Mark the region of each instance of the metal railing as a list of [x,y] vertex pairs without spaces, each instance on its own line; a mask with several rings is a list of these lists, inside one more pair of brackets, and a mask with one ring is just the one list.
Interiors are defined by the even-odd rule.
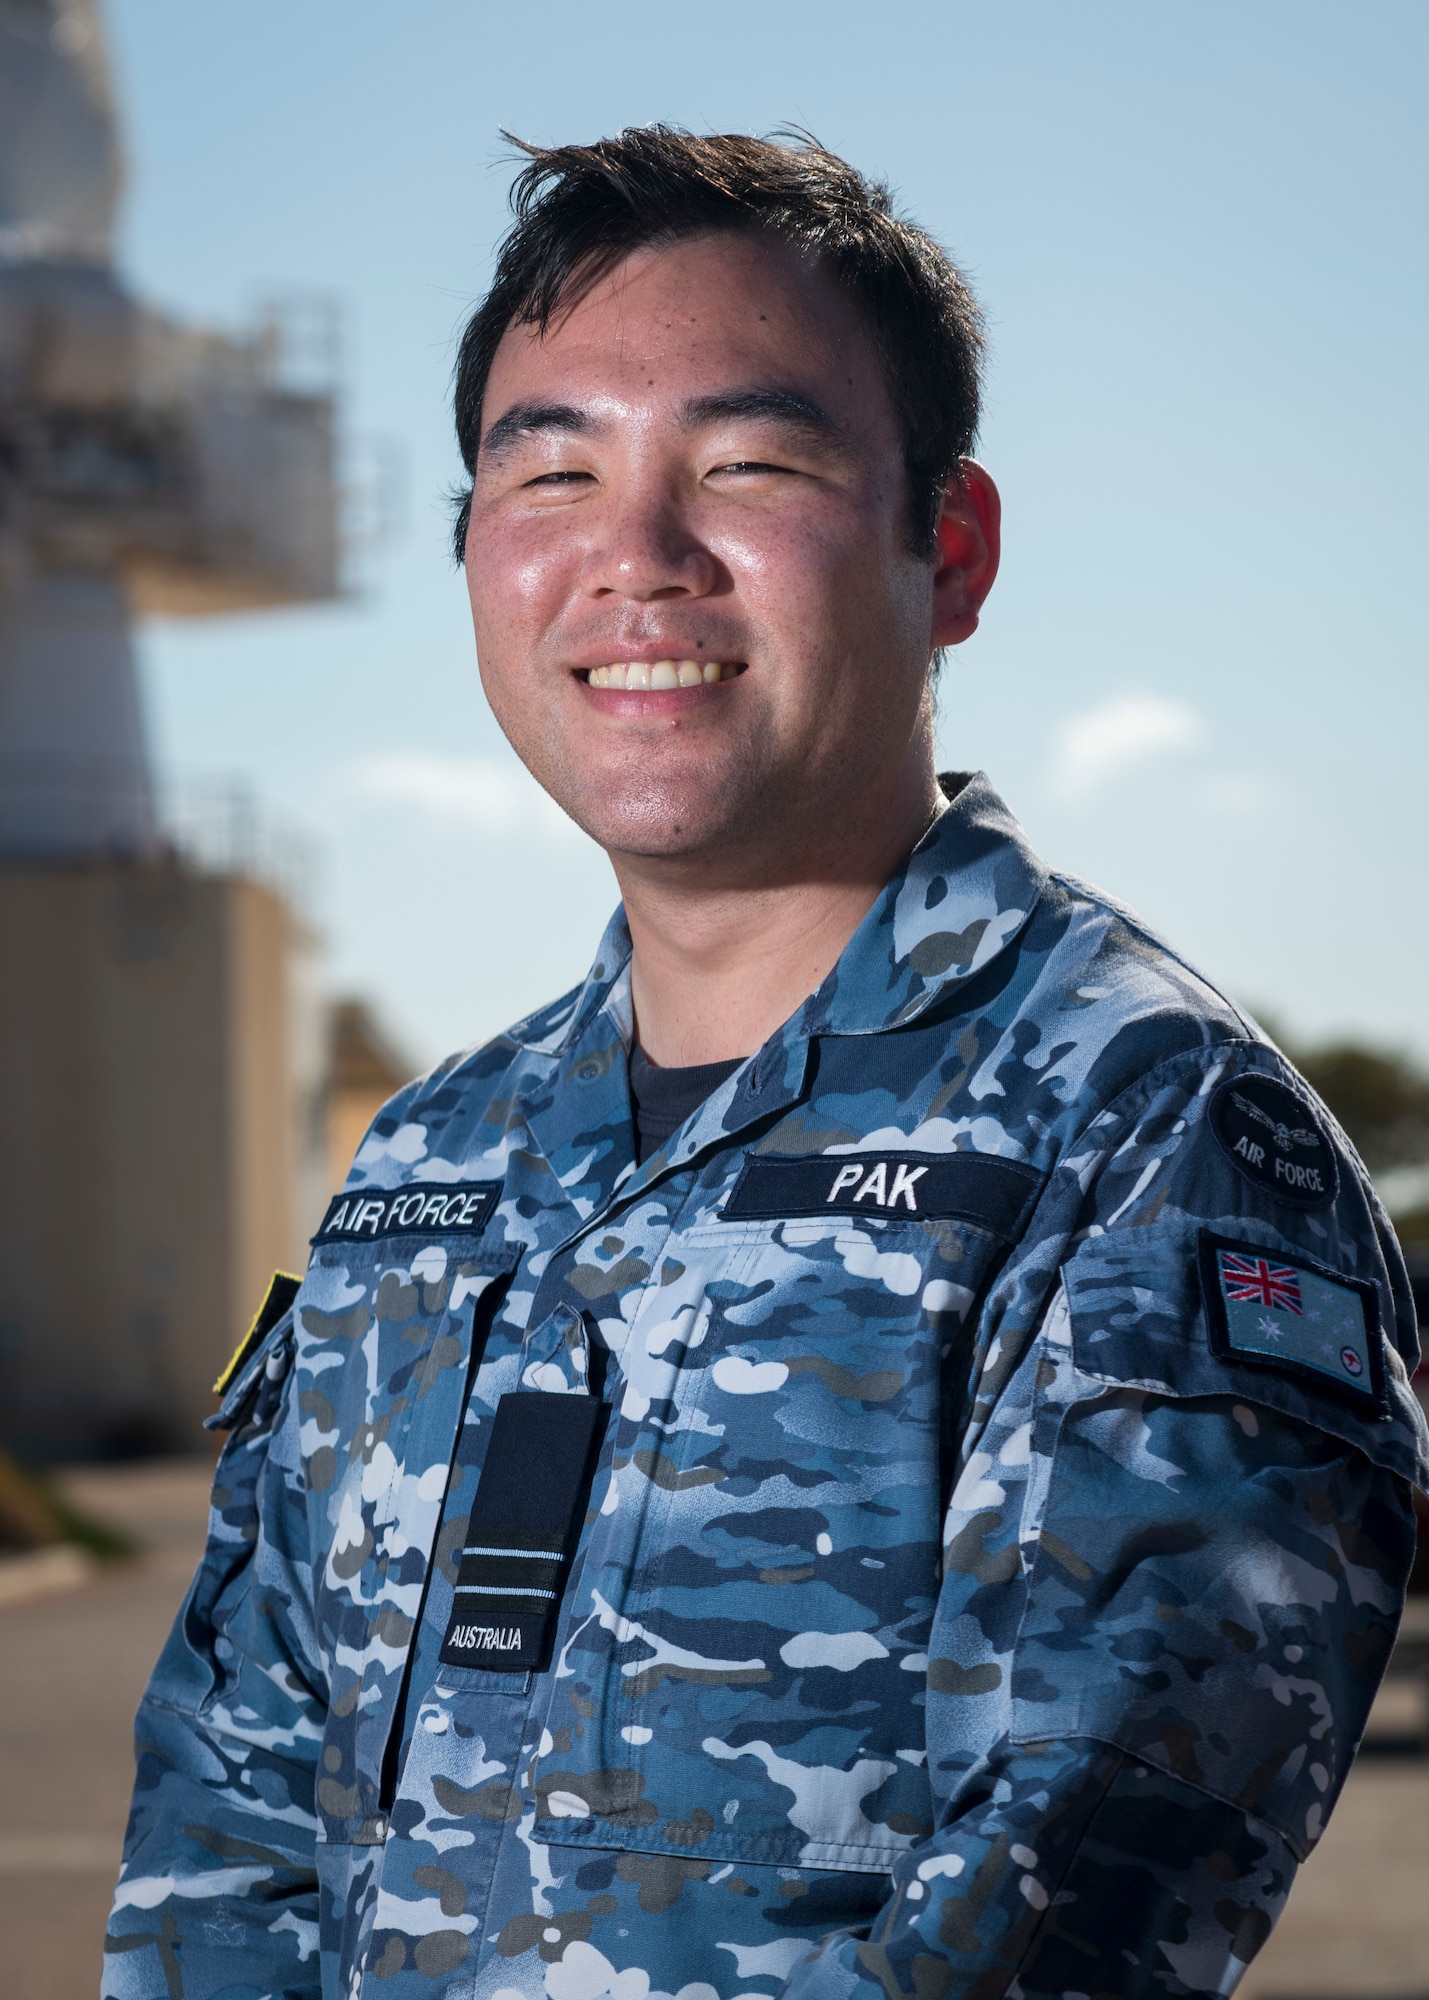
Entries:
[[8,760],[0,770],[0,862],[55,865],[104,859],[141,865],[172,857],[198,873],[245,877],[273,887],[309,926],[316,921],[320,868],[318,843],[260,806],[249,782],[232,773],[170,772],[151,784],[135,774],[131,764],[54,770],[37,761]]

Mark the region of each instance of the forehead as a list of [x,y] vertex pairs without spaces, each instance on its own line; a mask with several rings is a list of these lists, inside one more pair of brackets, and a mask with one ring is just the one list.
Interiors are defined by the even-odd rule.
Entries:
[[496,351],[487,387],[483,419],[488,423],[513,402],[537,395],[569,400],[610,397],[647,406],[742,384],[771,383],[808,389],[824,406],[867,422],[892,418],[880,362],[861,313],[832,277],[793,247],[768,235],[711,235],[632,252],[541,332],[527,325],[509,328]]

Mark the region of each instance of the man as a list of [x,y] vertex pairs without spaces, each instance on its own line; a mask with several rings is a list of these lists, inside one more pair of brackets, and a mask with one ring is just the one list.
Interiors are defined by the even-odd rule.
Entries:
[[583,986],[408,1088],[380,1115],[318,1233],[302,1289],[278,1289],[225,1392],[211,1544],[140,1712],[138,1788],[107,1958],[106,1994],[681,1999],[1227,1994],[1265,1937],[1338,1794],[1393,1639],[1412,1548],[1410,1482],[1425,1471],[1412,1310],[1394,1240],[1344,1136],[1260,1032],[1128,913],[1042,865],[983,777],[934,778],[930,675],[939,651],[970,636],[998,565],[998,496],[970,453],[977,419],[977,310],[947,258],[845,164],[816,148],[652,130],[532,155],[493,287],[464,337],[455,400],[471,489],[459,522],[484,687],[503,729],[538,780],[609,852],[625,898]]

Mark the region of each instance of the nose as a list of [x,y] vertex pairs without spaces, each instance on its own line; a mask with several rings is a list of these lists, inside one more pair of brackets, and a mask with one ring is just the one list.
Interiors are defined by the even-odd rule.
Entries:
[[607,518],[607,528],[588,565],[588,582],[593,596],[620,596],[638,602],[704,597],[716,587],[717,563],[684,514],[675,496],[663,491],[629,495]]

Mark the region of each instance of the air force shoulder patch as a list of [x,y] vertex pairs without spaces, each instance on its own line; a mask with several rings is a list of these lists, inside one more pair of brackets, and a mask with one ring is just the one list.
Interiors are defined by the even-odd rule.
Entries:
[[1247,1181],[1280,1203],[1304,1210],[1321,1210],[1334,1200],[1339,1185],[1335,1152],[1310,1107],[1280,1081],[1260,1073],[1244,1073],[1225,1080],[1212,1096],[1208,1114],[1211,1130],[1230,1161]]

